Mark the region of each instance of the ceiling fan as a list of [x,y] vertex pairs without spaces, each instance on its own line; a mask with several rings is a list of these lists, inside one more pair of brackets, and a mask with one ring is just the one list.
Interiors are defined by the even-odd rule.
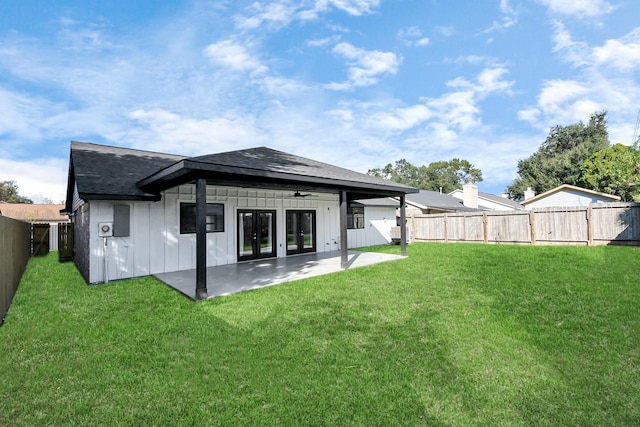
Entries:
[[300,192],[297,188],[296,191],[292,194],[285,197],[298,198],[313,197],[317,197],[317,195],[312,194],[308,193],[306,194],[300,193]]

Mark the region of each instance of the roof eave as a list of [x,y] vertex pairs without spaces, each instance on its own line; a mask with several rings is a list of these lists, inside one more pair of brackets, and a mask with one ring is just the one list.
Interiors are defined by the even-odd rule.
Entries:
[[407,186],[385,185],[336,179],[305,175],[271,171],[249,168],[242,168],[216,164],[210,164],[184,159],[142,180],[138,181],[137,186],[147,192],[158,192],[193,180],[195,175],[207,179],[217,178],[221,181],[238,182],[263,182],[267,184],[309,185],[325,188],[366,191],[365,197],[389,197],[419,192],[419,190]]

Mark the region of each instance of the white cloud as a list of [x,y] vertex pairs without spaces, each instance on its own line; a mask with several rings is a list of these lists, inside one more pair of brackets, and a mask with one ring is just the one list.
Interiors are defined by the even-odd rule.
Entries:
[[267,71],[267,67],[263,66],[260,61],[249,53],[245,47],[231,40],[224,40],[224,41],[213,43],[206,47],[204,51],[205,55],[215,62],[237,71],[247,71],[255,73],[262,73]]
[[416,26],[400,29],[397,33],[397,38],[407,45],[410,46],[422,47],[428,45],[430,41],[429,38],[424,36],[421,30]]
[[418,152],[438,150],[440,158],[464,147],[463,142],[471,137],[476,138],[487,131],[482,121],[481,100],[492,94],[511,94],[511,83],[501,78],[508,72],[504,67],[482,69],[473,82],[459,77],[447,83],[453,90],[436,97],[423,98],[422,103],[409,106],[398,106],[393,103],[371,104],[357,104],[350,117],[358,117],[362,124],[360,126],[403,146],[409,146]]
[[553,51],[557,53],[561,53],[564,61],[570,62],[572,66],[577,67],[590,64],[590,50],[587,44],[583,42],[577,42],[573,40],[571,34],[561,22],[556,21],[552,24],[554,29],[553,38],[555,43],[554,46]]
[[477,77],[477,82],[472,82],[460,77],[453,79],[447,82],[447,86],[454,88],[470,89],[478,95],[480,96],[495,92],[511,93],[512,81],[507,81],[502,79],[503,76],[508,73],[507,69],[503,67],[485,68]]
[[316,19],[320,13],[326,12],[332,8],[335,8],[353,16],[358,16],[373,13],[373,9],[377,8],[380,4],[380,0],[316,0],[314,6],[310,9],[303,10],[297,15],[302,19]]
[[592,57],[597,65],[614,68],[620,71],[634,71],[638,70],[640,62],[640,28],[638,28],[618,40],[607,40],[604,45],[593,48]]
[[139,148],[157,151],[193,155],[232,150],[252,146],[260,145],[266,140],[256,129],[254,117],[243,114],[230,112],[225,117],[214,117],[207,119],[196,119],[189,117],[184,117],[164,109],[146,110],[139,109],[130,113],[129,118],[138,125],[124,137],[126,143]]
[[371,117],[371,125],[375,127],[382,128],[393,131],[398,130],[406,130],[414,127],[433,117],[434,113],[425,105],[415,105],[404,108],[398,108],[390,112],[375,114]]
[[640,61],[640,27],[619,38],[606,40],[600,46],[589,46],[586,42],[574,41],[572,35],[563,24],[556,22],[554,26],[555,51],[561,59],[567,62],[576,70],[570,79],[551,79],[544,82],[538,95],[536,105],[522,108],[518,113],[518,118],[542,129],[559,124],[568,124],[580,121],[586,121],[591,113],[603,110],[608,112],[608,127],[613,140],[613,136],[627,143],[632,137],[623,135],[628,132],[628,123],[634,121],[638,106],[636,101],[640,96],[640,86],[633,78],[633,73],[639,69],[637,65]]
[[66,191],[68,164],[67,159],[43,158],[34,158],[28,161],[12,160],[0,158],[0,181],[16,181],[18,188],[18,194],[31,199],[35,202],[42,202],[43,198],[48,198],[57,203],[66,199]]
[[391,52],[369,51],[355,47],[348,43],[340,43],[333,48],[333,52],[345,58],[349,66],[348,72],[349,78],[348,82],[338,83],[332,83],[327,85],[328,89],[341,90],[349,89],[353,87],[368,86],[377,83],[379,76],[385,74],[396,74],[400,63],[401,62],[395,54]]
[[581,17],[595,17],[607,14],[613,11],[614,7],[610,3],[605,0],[538,0],[538,2],[549,8],[552,13],[564,15],[571,15]]
[[[494,20],[491,26],[487,29],[481,32],[480,34],[488,34],[497,31],[505,30],[512,27],[517,24],[518,20],[517,17],[518,13],[511,5],[508,0],[501,0],[500,2],[499,9],[503,16],[498,20]],[[491,38],[489,41],[493,41]]]
[[243,29],[254,29],[259,27],[264,23],[278,27],[284,26],[290,23],[295,16],[296,7],[289,4],[281,3],[271,3],[264,5],[256,2],[252,4],[249,10],[249,16],[239,16],[235,18],[237,27]]

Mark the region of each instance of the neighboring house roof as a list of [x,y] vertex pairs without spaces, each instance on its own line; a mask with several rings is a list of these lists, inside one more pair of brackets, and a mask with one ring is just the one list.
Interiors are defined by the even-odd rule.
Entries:
[[446,194],[428,190],[419,190],[419,192],[414,194],[410,194],[406,196],[405,200],[407,204],[412,205],[422,210],[432,209],[436,209],[444,211],[455,211],[476,212],[480,210],[464,206],[461,200]]
[[121,200],[159,200],[161,191],[202,178],[218,185],[236,185],[278,189],[295,189],[333,192],[337,190],[349,191],[351,199],[392,196],[418,191],[410,187],[339,167],[264,147],[193,157],[143,151],[74,141],[71,146],[69,178],[67,192],[67,211],[71,208],[74,186],[77,186],[78,196],[84,200],[98,199]]
[[18,220],[32,222],[63,222],[68,221],[68,217],[65,215],[61,215],[60,211],[65,207],[61,204],[24,204],[0,203],[0,216],[3,216]]
[[[511,210],[522,210],[523,206],[519,203],[514,200],[488,193],[482,192],[478,192],[478,204],[480,208],[491,209],[494,204],[504,207]],[[464,199],[463,198],[463,190],[457,189],[448,194],[460,200]],[[490,202],[488,203],[482,203],[484,202]]]
[[563,191],[567,192],[580,193],[589,196],[593,196],[597,198],[604,199],[611,202],[616,202],[622,200],[619,196],[587,189],[580,187],[567,184],[563,184],[553,189],[530,198],[521,202],[521,204],[525,206]]

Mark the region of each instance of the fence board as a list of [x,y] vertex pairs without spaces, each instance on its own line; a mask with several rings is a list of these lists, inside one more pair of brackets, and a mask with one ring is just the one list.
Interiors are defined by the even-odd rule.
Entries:
[[545,208],[528,211],[502,211],[421,215],[413,216],[409,222],[410,234],[413,240],[425,241],[546,244],[589,245],[594,244],[613,244],[640,245],[640,203],[597,203],[589,206],[568,208]]
[[29,223],[24,222],[0,216],[0,324],[2,324],[9,309],[11,302],[16,291],[30,255],[31,231],[31,227]]
[[487,238],[487,242],[500,243],[531,243],[530,219],[529,212],[491,212],[487,214],[487,230],[488,234]]
[[58,252],[59,262],[73,261],[74,257],[74,223],[64,223],[58,225]]
[[32,252],[34,256],[40,256],[45,255],[49,253],[50,237],[50,226],[47,222],[47,224],[32,224],[32,248]]
[[535,211],[536,230],[535,241],[542,243],[563,243],[588,244],[589,239],[587,215],[587,208],[577,210],[573,209],[569,210],[541,209]]

